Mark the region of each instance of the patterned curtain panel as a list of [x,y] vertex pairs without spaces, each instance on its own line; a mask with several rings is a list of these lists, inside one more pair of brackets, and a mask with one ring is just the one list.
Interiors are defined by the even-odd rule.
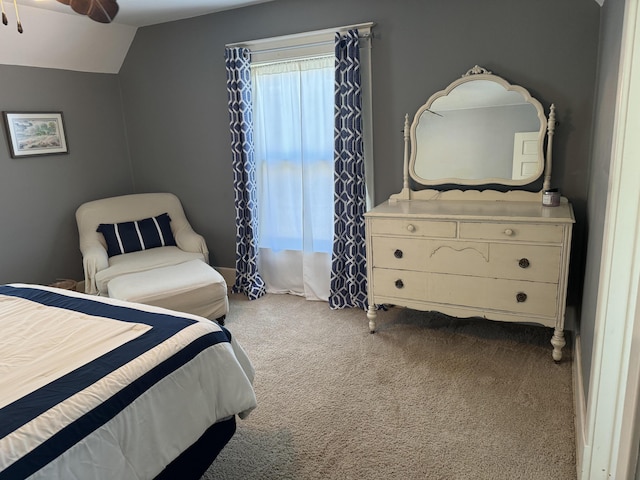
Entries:
[[226,48],[225,52],[233,168],[236,217],[236,279],[232,291],[236,293],[245,293],[251,300],[259,298],[266,293],[265,285],[258,272],[258,252],[257,203],[253,138],[251,91],[250,53],[248,49],[240,48]]
[[335,44],[336,63],[335,78],[335,128],[334,132],[335,146],[334,158],[335,162],[334,182],[335,224],[329,304],[332,309],[351,307],[367,308],[367,298],[365,230],[364,214],[366,210],[366,195],[363,144],[361,98],[362,93],[358,31],[350,30],[344,37],[336,33]]

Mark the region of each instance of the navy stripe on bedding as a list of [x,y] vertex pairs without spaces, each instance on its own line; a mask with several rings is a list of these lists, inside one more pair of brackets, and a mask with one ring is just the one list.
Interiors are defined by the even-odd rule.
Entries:
[[28,477],[59,456],[89,434],[108,422],[123,410],[141,395],[163,378],[189,362],[205,349],[222,342],[220,332],[212,332],[198,338],[171,357],[158,365],[135,381],[124,388],[108,400],[64,428],[28,454],[17,461],[0,473],[0,480],[10,480]]
[[[0,409],[0,439],[4,437],[49,409],[87,387],[128,362],[166,340],[184,328],[197,321],[167,314],[162,314],[109,304],[85,298],[78,298],[34,288],[6,286],[0,286],[0,294],[22,298],[49,306],[63,308],[97,316],[111,318],[128,322],[148,324],[152,327],[149,331],[54,381]],[[218,342],[230,341],[230,334],[225,328],[222,332],[211,332]]]

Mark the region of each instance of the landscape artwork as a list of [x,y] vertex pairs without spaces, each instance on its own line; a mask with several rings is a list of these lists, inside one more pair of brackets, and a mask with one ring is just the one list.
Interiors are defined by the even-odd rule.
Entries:
[[68,153],[68,149],[64,129],[62,112],[35,113],[3,112],[4,116],[11,156],[15,158],[19,157]]

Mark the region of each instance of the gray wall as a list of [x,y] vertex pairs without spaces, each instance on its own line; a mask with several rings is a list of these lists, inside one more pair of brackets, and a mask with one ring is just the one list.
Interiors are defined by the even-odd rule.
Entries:
[[[174,23],[140,29],[119,76],[0,65],[0,109],[7,111],[63,111],[70,150],[68,155],[11,159],[4,133],[0,138],[0,282],[48,283],[60,277],[82,278],[74,211],[84,201],[136,191],[173,191],[179,195],[194,226],[206,236],[215,265],[233,267],[235,246],[233,200],[223,50],[227,43],[369,21],[376,22],[372,51],[376,201],[380,202],[401,188],[403,114],[412,114],[432,94],[477,63],[514,82],[524,86],[547,107],[556,103],[559,124],[555,134],[553,183],[573,202],[577,218],[572,255],[569,304],[581,305],[582,366],[585,380],[590,376],[596,300],[614,118],[618,60],[624,1],[607,0],[602,9],[591,0],[494,0],[485,3],[474,0],[400,0],[281,0]],[[593,94],[597,77],[597,100],[593,109]],[[591,146],[592,118],[596,118]]]
[[137,191],[171,191],[180,196],[194,228],[206,236],[215,266],[234,266],[235,230],[223,49],[227,43],[370,21],[375,22],[372,56],[376,203],[402,188],[402,126],[405,113],[412,115],[425,100],[477,63],[526,88],[547,108],[554,101],[558,116],[554,153],[554,183],[574,204],[578,221],[574,236],[569,303],[577,304],[582,285],[588,182],[588,159],[599,28],[600,6],[590,0],[494,0],[485,3],[474,0],[404,0],[397,2],[378,0],[280,0],[168,24],[139,29],[119,76],[20,67],[0,66],[0,107],[4,110],[63,110],[71,151],[69,155],[10,160],[5,136],[0,147],[2,216],[0,281],[48,282],[58,277],[82,277],[73,212],[85,200]]
[[588,183],[587,170],[597,52],[600,8],[594,0],[493,0],[485,3],[474,0],[398,0],[276,0],[276,1],[139,30],[120,73],[136,188],[140,191],[171,190],[181,197],[194,227],[206,236],[215,265],[234,267],[235,231],[225,74],[223,54],[224,44],[369,21],[375,21],[372,55],[373,77],[373,106],[376,203],[402,188],[402,127],[405,113],[412,115],[428,97],[477,64],[529,89],[547,110],[551,102],[556,103],[559,125],[556,131],[554,154],[554,184],[573,201],[578,219],[572,262],[572,302],[576,304],[583,278],[575,276],[583,260],[584,230]]
[[109,195],[132,192],[131,174],[122,113],[119,82],[116,75],[95,74],[36,68],[0,65],[0,109],[4,111],[62,111],[70,154],[12,159],[3,126],[0,138],[0,283],[21,282],[49,284],[59,278],[83,279],[81,256],[78,247],[78,237],[74,214],[76,209],[82,202]]
[[586,251],[583,299],[580,326],[581,350],[581,365],[584,379],[585,397],[587,397],[592,363],[593,344],[595,333],[595,319],[605,218],[607,200],[613,132],[616,112],[617,83],[624,9],[625,0],[607,0],[602,8],[600,34],[600,47],[597,82],[597,91],[594,112],[594,125],[593,142],[590,159],[588,201],[585,221],[588,240]]

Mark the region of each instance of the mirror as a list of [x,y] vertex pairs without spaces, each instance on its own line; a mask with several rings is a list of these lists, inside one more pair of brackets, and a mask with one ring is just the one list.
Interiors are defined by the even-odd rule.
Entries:
[[452,184],[469,185],[495,184],[510,185],[524,185],[534,182],[546,170],[543,150],[547,121],[541,104],[522,87],[513,85],[483,68],[476,66],[442,91],[436,93],[417,111],[410,129],[411,157],[409,164],[409,173],[416,182],[425,185]]

